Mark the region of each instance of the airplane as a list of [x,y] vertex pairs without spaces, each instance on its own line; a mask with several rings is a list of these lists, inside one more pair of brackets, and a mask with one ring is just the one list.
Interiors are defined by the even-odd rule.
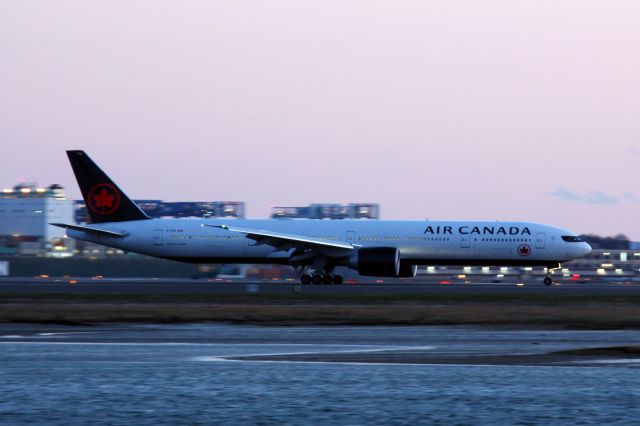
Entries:
[[418,265],[536,266],[547,267],[544,285],[554,284],[550,273],[564,262],[589,254],[591,247],[574,233],[548,225],[526,222],[427,221],[276,219],[151,218],[138,206],[81,150],[69,150],[67,154],[87,207],[91,223],[86,225],[57,223],[50,224],[64,228],[68,237],[155,257],[191,263],[250,264],[276,264],[289,265],[302,272],[300,280],[304,284],[343,284],[343,277],[333,271],[338,267],[346,267],[357,271],[361,276],[405,278],[415,277]]

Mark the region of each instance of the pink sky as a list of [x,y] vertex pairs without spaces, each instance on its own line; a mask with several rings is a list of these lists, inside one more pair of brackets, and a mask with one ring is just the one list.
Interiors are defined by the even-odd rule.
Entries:
[[384,219],[533,220],[582,232],[620,233],[640,240],[640,178],[640,2],[634,1],[377,1],[155,1],[115,1],[3,2],[0,6],[0,139],[2,146],[0,186],[9,187],[20,178],[37,179],[41,184],[62,183],[72,197],[80,196],[63,150],[84,148],[132,197],[174,200],[246,200],[249,217],[266,217],[272,205],[302,205],[313,202],[380,202]]

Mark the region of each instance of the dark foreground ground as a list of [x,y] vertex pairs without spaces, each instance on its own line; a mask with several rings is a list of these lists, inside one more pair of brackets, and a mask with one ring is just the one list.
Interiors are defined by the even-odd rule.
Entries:
[[640,286],[605,283],[569,284],[547,287],[540,285],[517,286],[513,284],[482,284],[442,285],[425,283],[389,284],[378,283],[335,286],[302,286],[291,283],[239,283],[210,281],[106,280],[76,279],[29,279],[21,281],[7,280],[0,281],[0,322],[83,324],[115,322],[216,322],[278,325],[486,325],[597,329],[640,328]]

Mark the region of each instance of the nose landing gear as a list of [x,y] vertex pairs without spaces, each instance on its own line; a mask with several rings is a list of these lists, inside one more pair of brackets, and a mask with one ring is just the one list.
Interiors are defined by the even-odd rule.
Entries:
[[555,269],[559,269],[561,267],[559,263],[557,264],[551,265],[547,267],[547,272],[546,276],[543,281],[544,285],[549,286],[553,285],[554,283],[552,276],[552,274]]

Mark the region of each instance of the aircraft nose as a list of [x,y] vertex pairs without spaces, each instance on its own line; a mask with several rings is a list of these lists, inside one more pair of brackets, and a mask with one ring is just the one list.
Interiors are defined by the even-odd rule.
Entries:
[[582,244],[581,251],[581,255],[584,256],[585,256],[591,253],[592,249],[592,248],[588,243],[584,242]]

